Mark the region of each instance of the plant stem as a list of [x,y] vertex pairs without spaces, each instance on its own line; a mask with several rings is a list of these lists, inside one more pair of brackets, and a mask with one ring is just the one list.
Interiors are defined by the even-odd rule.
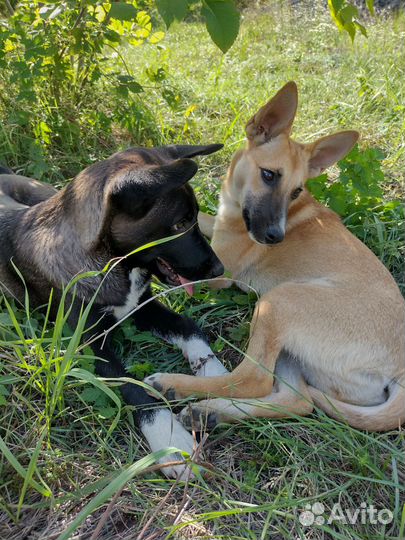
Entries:
[[14,15],[14,11],[15,11],[12,6],[9,0],[5,0],[5,4],[8,11],[11,17],[12,16]]

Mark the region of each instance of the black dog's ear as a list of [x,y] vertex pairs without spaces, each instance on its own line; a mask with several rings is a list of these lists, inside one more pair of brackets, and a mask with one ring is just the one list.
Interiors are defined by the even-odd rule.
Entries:
[[92,165],[80,173],[76,179],[65,189],[65,199],[70,201],[69,209],[82,245],[86,250],[93,249],[105,232],[108,221],[113,212],[125,212],[137,218],[148,210],[155,199],[160,196],[187,183],[196,174],[198,167],[196,163],[190,159],[181,159],[160,165],[147,165],[123,159],[119,155],[104,161]]
[[116,208],[127,213],[139,213],[142,207],[168,192],[185,184],[196,174],[198,167],[196,163],[190,159],[179,159],[167,164],[140,169],[127,170],[112,183],[110,190],[110,199]]
[[197,164],[190,159],[180,159],[161,165],[153,165],[142,162],[127,159],[125,155],[118,154],[102,162],[96,163],[83,171],[66,189],[65,198],[70,201],[69,208],[75,222],[75,228],[78,233],[80,241],[86,250],[94,248],[106,231],[109,218],[113,212],[121,211],[137,217],[148,210],[155,199],[174,189],[179,188],[190,180],[198,170]]
[[190,158],[200,155],[208,155],[218,151],[223,148],[224,144],[212,144],[208,145],[170,145],[157,148],[156,150],[164,155],[164,157],[169,157],[173,159]]

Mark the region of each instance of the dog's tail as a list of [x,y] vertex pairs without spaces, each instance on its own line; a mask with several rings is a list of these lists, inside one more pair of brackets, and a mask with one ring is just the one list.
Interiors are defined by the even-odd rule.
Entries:
[[9,168],[5,166],[0,165],[0,174],[14,174],[14,172]]
[[0,195],[2,198],[3,204],[11,207],[20,206],[33,206],[48,199],[58,192],[52,185],[42,183],[33,179],[23,176],[17,175],[5,167],[0,167]]
[[373,406],[361,406],[346,403],[333,398],[329,397],[319,390],[313,387],[309,387],[309,391],[315,405],[317,406],[330,416],[338,420],[344,420],[351,426],[362,430],[375,431],[387,431],[396,429],[405,422],[405,376],[403,376],[390,386],[390,391],[388,399],[381,404]]

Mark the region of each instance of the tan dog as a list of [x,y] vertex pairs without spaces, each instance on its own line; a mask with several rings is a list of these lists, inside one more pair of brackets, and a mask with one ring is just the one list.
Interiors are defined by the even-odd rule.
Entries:
[[[234,278],[252,286],[260,295],[252,322],[249,346],[244,359],[234,371],[222,376],[201,378],[186,375],[156,374],[145,381],[171,396],[182,397],[197,393],[218,397],[193,405],[194,423],[205,417],[211,425],[219,420],[232,421],[249,416],[270,418],[310,414],[315,404],[332,417],[345,420],[352,426],[362,429],[381,431],[396,428],[405,421],[405,303],[392,276],[372,252],[346,229],[336,214],[317,202],[305,188],[305,182],[346,155],[358,139],[358,132],[347,131],[324,137],[310,144],[297,143],[289,137],[297,106],[297,87],[290,81],[246,124],[248,146],[235,154],[222,189],[220,206],[214,227],[210,216],[201,216],[201,228],[209,235],[213,232],[213,248]],[[191,424],[187,409],[180,413],[184,423]]]

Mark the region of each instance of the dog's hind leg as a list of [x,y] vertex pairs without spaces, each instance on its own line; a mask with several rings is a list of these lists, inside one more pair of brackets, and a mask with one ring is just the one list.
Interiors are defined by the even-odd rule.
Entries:
[[199,212],[198,217],[198,223],[199,227],[202,232],[207,238],[211,239],[213,235],[214,226],[215,222],[215,216],[210,215],[202,212]]
[[295,360],[289,357],[286,353],[282,352],[277,361],[275,373],[275,384],[271,394],[261,399],[227,399],[223,398],[209,399],[187,406],[179,413],[178,417],[184,426],[188,429],[198,430],[211,429],[220,422],[236,422],[248,418],[280,418],[292,416],[305,416],[311,413],[313,409],[313,403],[306,383],[303,378],[300,367]]

